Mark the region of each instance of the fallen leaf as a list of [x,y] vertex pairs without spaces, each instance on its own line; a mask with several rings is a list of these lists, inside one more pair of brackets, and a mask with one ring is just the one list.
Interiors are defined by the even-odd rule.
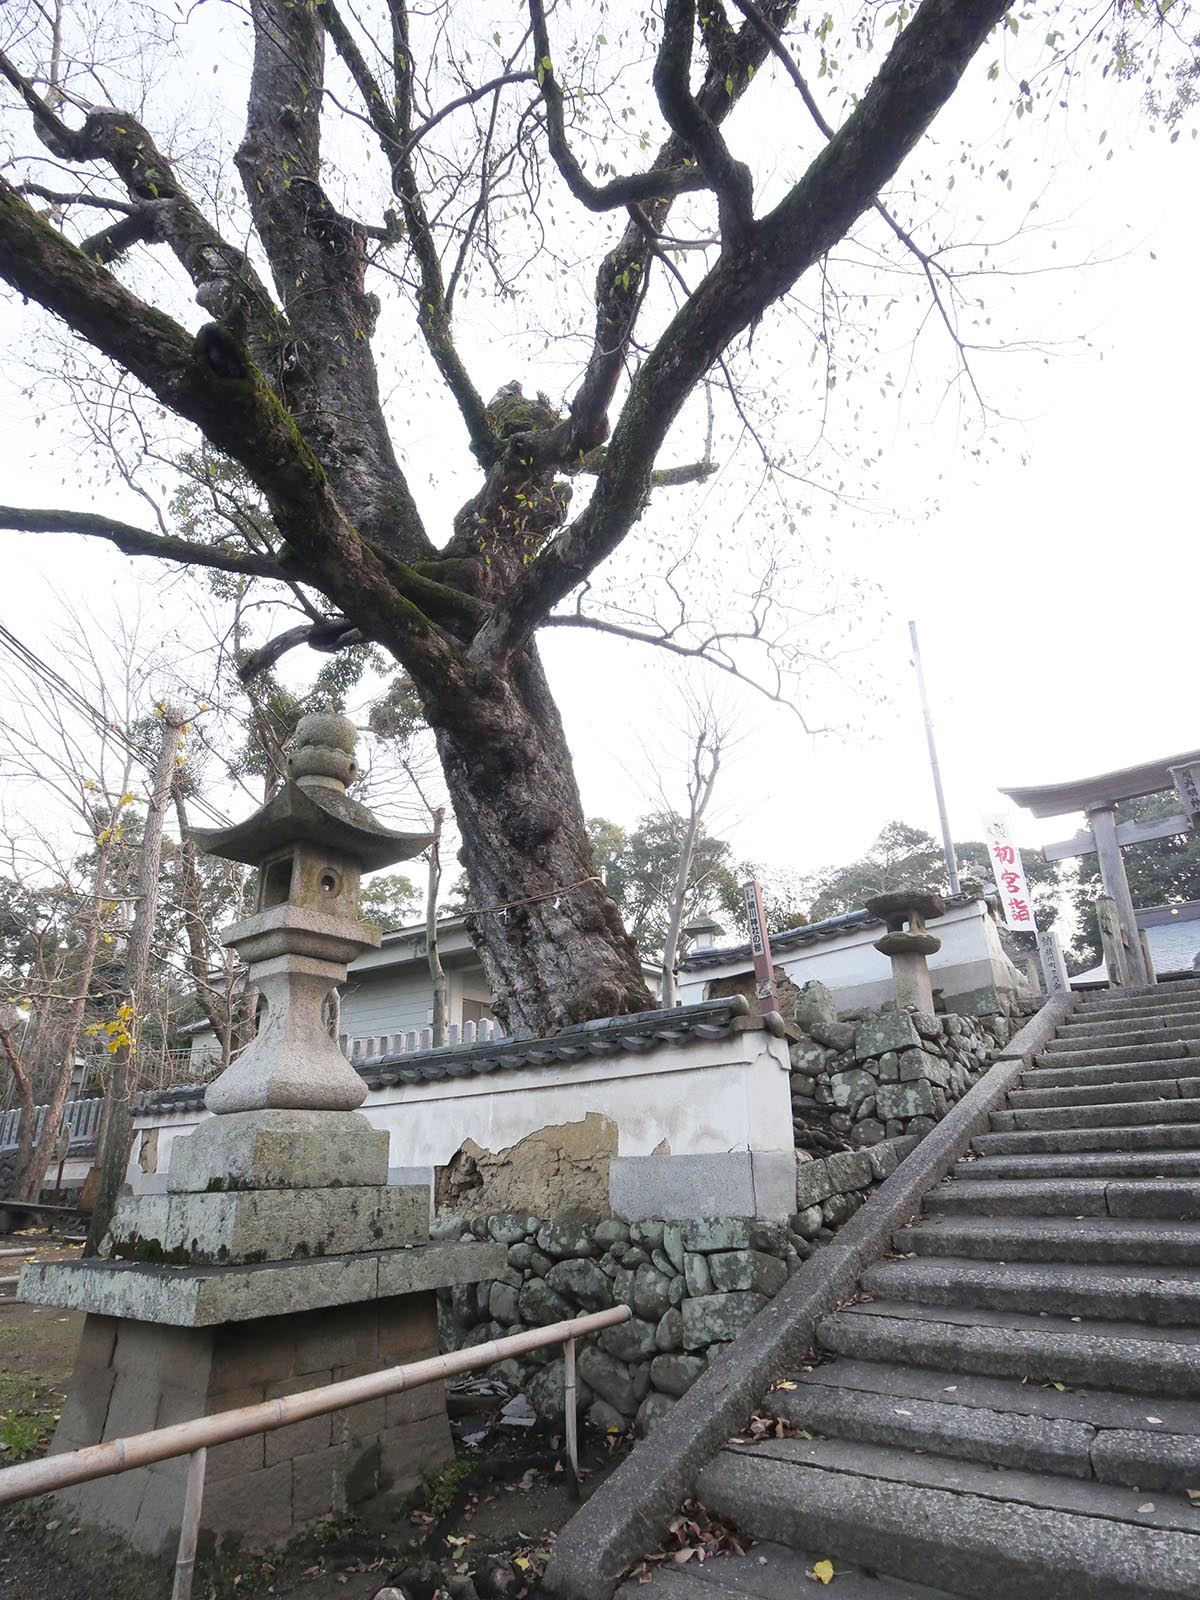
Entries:
[[696,1547],[689,1547],[674,1552],[673,1557],[674,1562],[678,1564],[684,1564],[697,1554]]
[[1160,1417],[1150,1415],[1146,1417],[1146,1421],[1151,1424],[1161,1424],[1162,1420]]
[[901,1408],[894,1408],[894,1413],[899,1416],[908,1417],[912,1417],[912,1412]]
[[1190,1488],[1185,1490],[1187,1497],[1192,1504],[1200,1504],[1200,1490]]
[[780,1380],[775,1386],[776,1389],[786,1391],[794,1391],[798,1386],[794,1381],[788,1380]]
[[815,1563],[811,1571],[811,1576],[824,1585],[828,1585],[834,1579],[834,1568],[831,1560],[823,1560]]
[[1140,1505],[1136,1508],[1138,1513],[1152,1513],[1155,1509],[1155,1505],[1151,1502],[1147,1502]]
[[945,1387],[944,1392],[952,1393],[957,1392],[957,1385],[951,1385]]

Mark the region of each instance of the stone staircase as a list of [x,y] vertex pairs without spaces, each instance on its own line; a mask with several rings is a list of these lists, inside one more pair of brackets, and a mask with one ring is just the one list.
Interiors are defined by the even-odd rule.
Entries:
[[[726,1446],[697,1476],[696,1498],[760,1543],[745,1556],[657,1570],[652,1583],[687,1600],[717,1600],[733,1594],[779,1600],[822,1591],[806,1574],[816,1561],[833,1561],[837,1600],[1191,1600],[1200,1596],[1200,981],[1108,992],[1082,1000],[948,1178],[928,1193],[920,1219],[894,1234],[894,1254],[862,1272],[859,1298],[821,1320],[816,1332],[821,1359],[797,1369],[762,1399],[761,1409],[791,1424],[796,1436]],[[645,1590],[631,1581],[625,1600]]]

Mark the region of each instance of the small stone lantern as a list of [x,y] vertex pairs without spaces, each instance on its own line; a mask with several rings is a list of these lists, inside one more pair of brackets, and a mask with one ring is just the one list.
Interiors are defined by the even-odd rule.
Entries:
[[943,915],[946,907],[943,897],[935,892],[910,886],[872,897],[865,902],[866,911],[886,922],[887,931],[873,947],[891,959],[894,997],[896,1010],[914,1009],[931,1015],[934,1009],[932,986],[926,958],[941,949],[941,940],[926,930],[926,920]]

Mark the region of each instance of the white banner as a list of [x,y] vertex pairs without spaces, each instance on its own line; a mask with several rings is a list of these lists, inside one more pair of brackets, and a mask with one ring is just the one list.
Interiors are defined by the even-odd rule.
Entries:
[[1036,920],[1026,877],[1019,851],[1012,837],[1008,819],[1001,815],[984,815],[983,820],[984,832],[1005,923],[1013,931],[1036,932]]

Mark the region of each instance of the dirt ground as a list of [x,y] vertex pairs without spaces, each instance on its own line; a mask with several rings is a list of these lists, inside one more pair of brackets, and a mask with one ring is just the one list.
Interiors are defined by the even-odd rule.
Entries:
[[[316,1600],[370,1600],[383,1588],[399,1586],[410,1600],[479,1600],[518,1600],[535,1588],[557,1533],[579,1505],[569,1473],[562,1469],[560,1438],[543,1428],[506,1428],[497,1418],[502,1399],[474,1398],[452,1420],[459,1451],[454,1463],[436,1472],[417,1495],[403,1501],[380,1496],[353,1518],[323,1525],[276,1556],[235,1559],[198,1568],[193,1600],[231,1600],[264,1595]],[[0,1510],[0,1600],[160,1600],[171,1586],[164,1566],[130,1556],[116,1540],[73,1525],[46,1500]],[[41,1454],[47,1448],[72,1369],[83,1316],[0,1298],[0,1466]],[[586,1497],[625,1455],[630,1442],[589,1435],[585,1429],[580,1448]],[[70,1254],[43,1235],[39,1254]],[[4,1240],[5,1247],[34,1241],[28,1234]]]

